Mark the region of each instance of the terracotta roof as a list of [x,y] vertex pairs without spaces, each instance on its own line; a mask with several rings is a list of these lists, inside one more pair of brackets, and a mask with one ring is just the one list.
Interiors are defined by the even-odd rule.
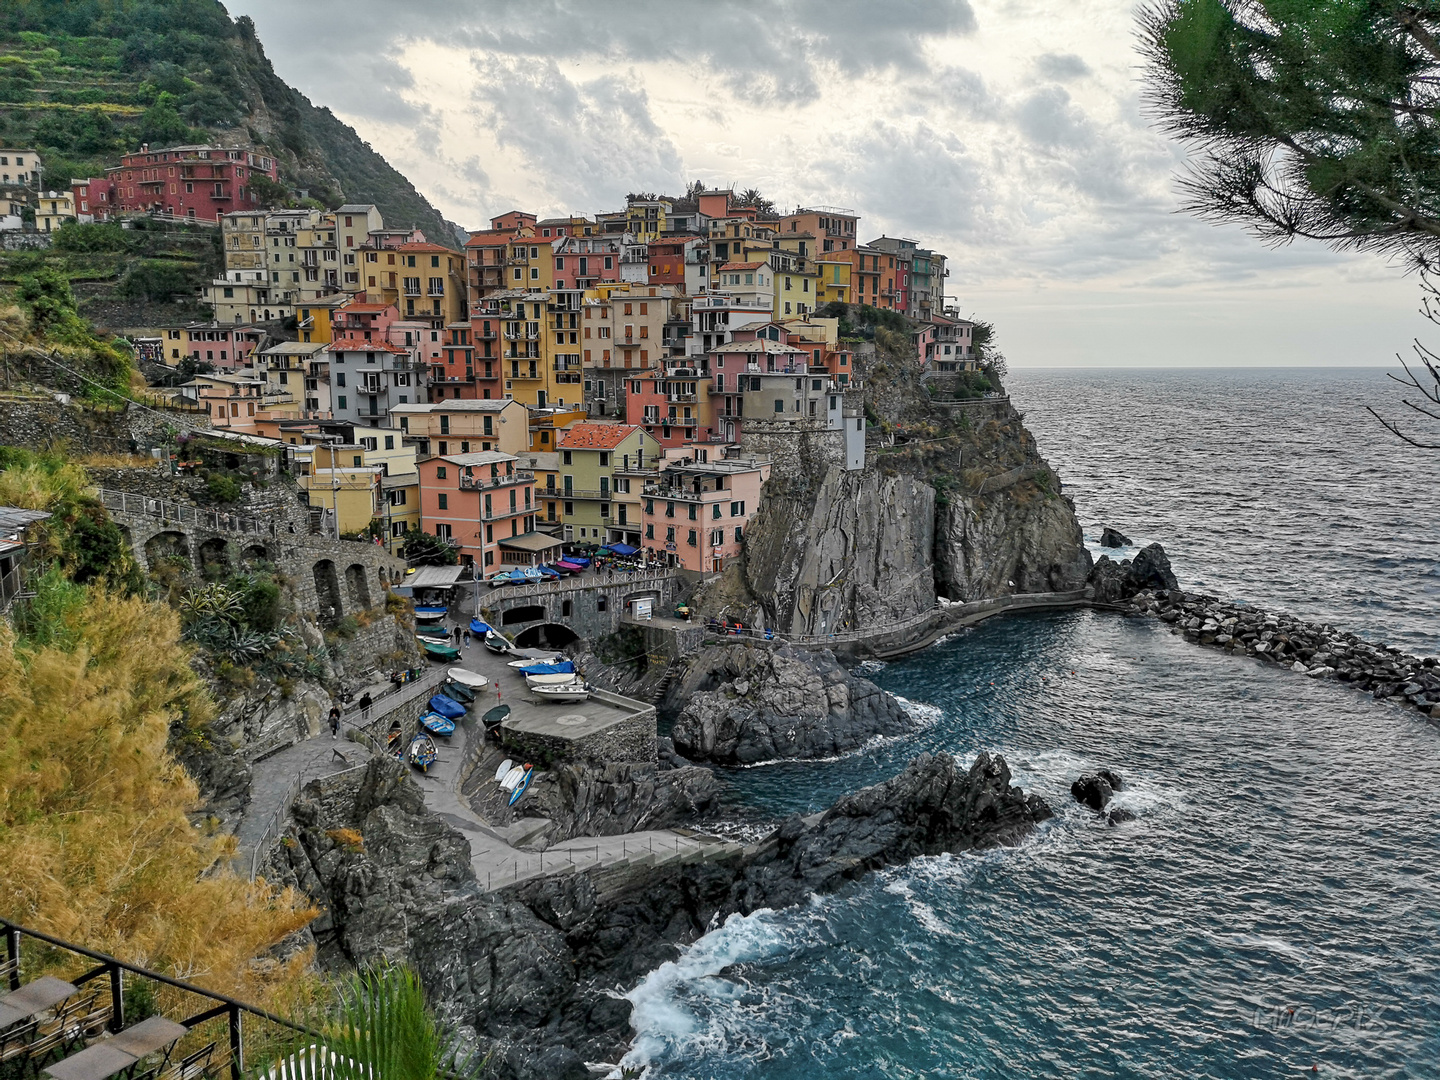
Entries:
[[404,355],[408,355],[411,350],[385,342],[341,340],[326,345],[324,350],[332,352],[371,352],[378,351]]
[[607,450],[615,448],[633,432],[639,430],[637,426],[589,422],[577,422],[565,430],[559,446],[564,449],[582,448]]
[[479,230],[471,233],[466,243],[467,247],[475,247],[506,242],[517,234],[518,229],[502,229],[500,230]]
[[727,262],[720,267],[721,271],[728,270],[752,270],[761,268],[767,265],[765,262],[747,262],[741,263]]

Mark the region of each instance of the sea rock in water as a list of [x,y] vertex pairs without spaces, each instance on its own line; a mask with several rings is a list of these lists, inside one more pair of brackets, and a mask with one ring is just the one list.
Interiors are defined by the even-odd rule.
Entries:
[[1111,548],[1129,547],[1132,543],[1130,539],[1111,527],[1105,526],[1099,542],[1101,546]]
[[1115,808],[1109,812],[1107,820],[1110,826],[1115,826],[1127,822],[1132,821],[1136,819],[1136,815],[1130,811],[1122,808]]
[[1103,554],[1092,567],[1088,580],[1095,601],[1113,603],[1126,600],[1145,590],[1176,590],[1179,586],[1163,547],[1157,543],[1152,543],[1137,553],[1133,560],[1125,560],[1118,563]]
[[846,671],[828,650],[813,651],[789,647],[771,648],[749,645],[726,645],[709,647],[696,656],[673,688],[667,703],[684,703],[670,735],[676,751],[689,759],[731,764],[745,764],[780,758],[807,759],[831,756],[854,749],[876,735],[898,734],[913,728],[913,720],[896,699],[869,681]]
[[1109,802],[1113,794],[1114,787],[1103,773],[1083,775],[1071,784],[1071,792],[1076,801],[1088,806],[1094,811],[1102,811]]

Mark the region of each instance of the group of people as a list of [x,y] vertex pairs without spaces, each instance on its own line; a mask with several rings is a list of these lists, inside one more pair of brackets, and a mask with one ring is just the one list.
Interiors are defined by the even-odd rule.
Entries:
[[[337,741],[342,719],[342,713],[339,704],[333,704],[329,714],[329,725],[332,732],[332,739]],[[370,693],[366,691],[358,701],[357,706],[362,718],[368,720],[373,701]]]

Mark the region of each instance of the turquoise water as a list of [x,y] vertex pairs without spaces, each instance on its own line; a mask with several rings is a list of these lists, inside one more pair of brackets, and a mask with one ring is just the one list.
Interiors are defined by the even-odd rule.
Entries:
[[[991,622],[874,675],[880,684],[923,706],[933,723],[919,734],[834,763],[753,768],[730,774],[748,801],[778,813],[822,807],[841,791],[881,778],[922,748],[971,757],[981,746],[1001,750],[1023,786],[1040,791],[1061,814],[1021,848],[983,855],[924,859],[798,909],[734,919],[636,990],[637,1059],[653,1062],[652,1075],[699,1078],[1121,1076],[1253,1077],[1289,1075],[1317,1064],[1326,1076],[1419,1076],[1440,1074],[1440,733],[1419,718],[1340,689],[1193,647],[1146,622],[1078,613]],[[1099,764],[1119,769],[1128,783],[1115,802],[1136,812],[1137,821],[1112,828],[1068,799],[1069,780]]]
[[[1005,754],[1019,783],[1043,794],[1060,814],[1017,850],[918,860],[792,910],[733,918],[632,991],[638,1036],[631,1059],[659,1078],[1085,1077],[1440,1076],[1440,731],[1420,718],[1342,688],[1189,645],[1153,622],[1074,612],[994,620],[871,675],[910,704],[920,730],[837,761],[732,770],[736,801],[762,817],[823,808],[841,793],[885,778],[921,749],[970,760],[981,747]],[[1054,373],[1012,378],[1011,390],[1075,498],[1088,535],[1102,521],[1168,546],[1183,581],[1430,651],[1440,636],[1440,507],[1423,497],[1435,462],[1396,449],[1352,415],[1365,394],[1383,401],[1379,373]],[[1138,819],[1114,828],[1070,801],[1067,786],[1080,772],[1104,764],[1128,780],[1115,801]]]

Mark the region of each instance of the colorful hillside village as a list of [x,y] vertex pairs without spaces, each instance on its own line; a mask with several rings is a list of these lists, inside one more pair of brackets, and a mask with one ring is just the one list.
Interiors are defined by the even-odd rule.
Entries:
[[376,205],[346,204],[334,209],[255,209],[247,178],[274,178],[274,161],[234,147],[178,147],[129,155],[103,179],[75,180],[69,198],[77,221],[100,221],[140,211],[216,223],[224,249],[224,274],[204,290],[214,321],[163,327],[144,349],[167,364],[200,371],[178,391],[222,430],[277,441],[302,466],[311,504],[340,534],[372,530],[397,553],[416,530],[447,539],[479,575],[544,563],[572,544],[633,546],[642,559],[709,575],[735,557],[785,438],[825,432],[844,468],[863,469],[865,430],[852,342],[840,336],[842,305],[865,305],[906,316],[923,366],[938,373],[975,370],[974,325],[945,307],[946,257],[911,240],[884,236],[863,243],[855,211],[820,205],[783,213],[739,200],[734,191],[693,189],[686,197],[631,196],[619,211],[545,218],[518,209],[498,216],[457,249],[432,242],[420,230],[387,228]]

